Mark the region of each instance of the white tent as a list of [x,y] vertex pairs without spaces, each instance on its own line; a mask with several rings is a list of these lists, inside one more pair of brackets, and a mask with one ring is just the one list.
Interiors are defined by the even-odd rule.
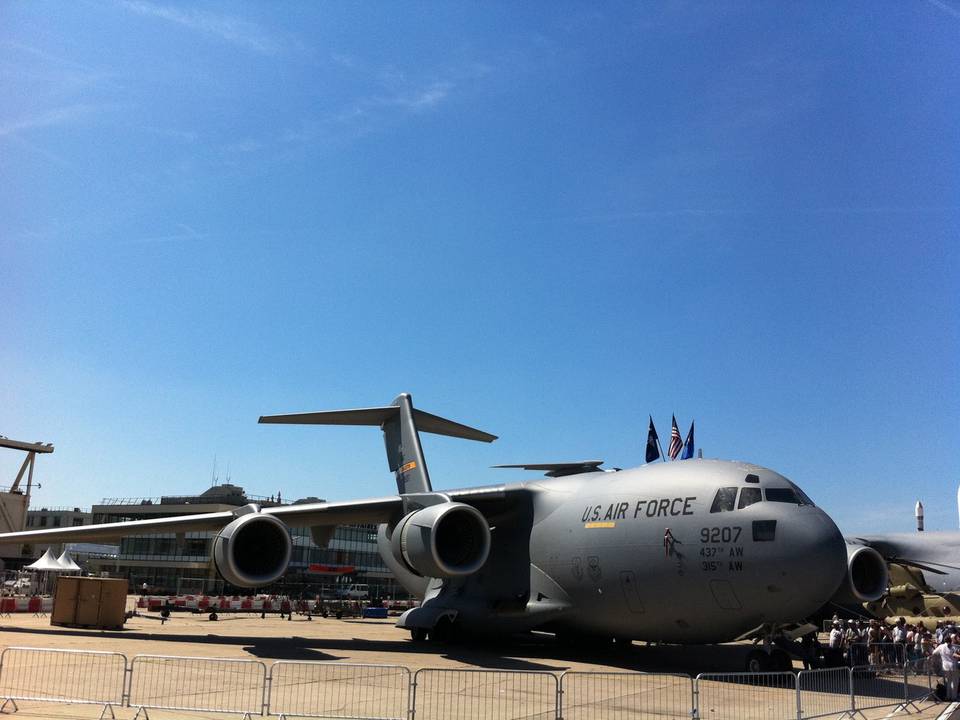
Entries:
[[42,556],[32,564],[26,566],[27,569],[42,571],[51,571],[64,572],[66,568],[56,559],[49,548]]
[[43,578],[44,578],[40,589],[42,594],[47,594],[50,586],[50,577],[51,573],[63,573],[67,571],[65,567],[59,563],[57,559],[48,548],[44,554],[37,560],[33,563],[27,566],[26,569],[39,571],[44,573]]
[[80,572],[81,570],[80,566],[70,557],[66,550],[65,550],[56,561],[64,572]]

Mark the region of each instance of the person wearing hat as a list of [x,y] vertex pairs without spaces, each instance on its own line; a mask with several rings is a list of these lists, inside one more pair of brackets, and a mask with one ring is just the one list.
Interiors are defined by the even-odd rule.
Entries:
[[854,628],[851,652],[851,665],[863,665],[867,663],[867,653],[868,631],[864,624],[859,620],[855,620],[853,624]]

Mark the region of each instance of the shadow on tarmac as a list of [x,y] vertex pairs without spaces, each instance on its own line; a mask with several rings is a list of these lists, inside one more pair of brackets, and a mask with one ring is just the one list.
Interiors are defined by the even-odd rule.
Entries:
[[[356,652],[390,653],[440,657],[480,668],[515,670],[561,671],[569,668],[571,663],[589,663],[608,667],[612,670],[640,670],[694,675],[701,672],[740,672],[751,645],[648,646],[635,643],[626,647],[607,641],[581,640],[575,644],[562,643],[550,634],[541,633],[503,638],[465,638],[455,642],[441,643],[428,642],[416,643],[406,639],[384,640],[290,636],[258,637],[239,635],[174,633],[161,635],[137,630],[102,631],[51,627],[37,628],[0,628],[0,632],[51,636],[103,638],[106,634],[119,641],[130,641],[133,654],[145,651],[144,642],[156,641],[204,645],[229,645],[242,646],[243,651],[253,657],[268,660],[356,661]],[[407,664],[399,656],[396,664]]]

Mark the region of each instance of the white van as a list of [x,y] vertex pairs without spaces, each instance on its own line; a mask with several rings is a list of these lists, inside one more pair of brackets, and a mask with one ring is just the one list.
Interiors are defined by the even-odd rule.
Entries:
[[351,584],[340,590],[340,597],[346,599],[355,600],[368,599],[369,595],[369,588],[367,584]]

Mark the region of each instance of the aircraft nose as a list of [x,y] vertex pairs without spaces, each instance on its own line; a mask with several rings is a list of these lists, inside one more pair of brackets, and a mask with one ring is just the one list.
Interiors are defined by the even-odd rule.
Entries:
[[819,609],[834,595],[846,573],[846,550],[843,538],[835,523],[819,508],[801,508],[794,514],[778,518],[777,539],[787,556],[778,571],[779,576],[774,587],[786,601],[781,608],[784,616],[780,621],[789,622],[803,618]]

